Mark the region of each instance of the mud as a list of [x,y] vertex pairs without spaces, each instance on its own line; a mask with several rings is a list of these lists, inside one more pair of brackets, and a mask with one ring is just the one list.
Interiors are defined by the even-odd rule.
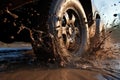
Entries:
[[[76,57],[69,63],[64,67],[60,67],[55,64],[49,63],[46,64],[37,62],[33,52],[32,49],[31,45],[28,43],[19,42],[21,43],[16,42],[12,44],[7,44],[0,42],[0,80],[120,80],[120,34],[120,28],[119,28],[111,32],[110,39],[107,40],[107,42],[105,48],[100,50],[95,53],[97,54],[86,55],[83,57]],[[101,9],[103,16],[105,20],[107,15],[109,11],[106,11],[107,10],[105,7],[105,2],[104,4],[102,3],[103,5],[101,5],[100,4],[100,9]],[[115,18],[120,14],[114,13],[114,16],[113,14],[111,15],[115,17]],[[113,6],[117,6],[117,4],[113,4],[115,5],[110,5]],[[110,18],[108,18],[109,20],[107,22],[113,18],[108,17]],[[107,13],[107,14],[104,14],[103,14],[104,12]],[[102,6],[104,7],[102,8],[101,7]],[[112,8],[110,9],[111,11],[112,9]],[[99,4],[98,6],[99,8]],[[105,11],[103,10],[105,9]],[[113,10],[115,10],[114,8]]]
[[120,41],[118,37],[120,37],[119,32],[120,31],[116,31],[111,34],[109,42],[107,40],[107,44],[106,45],[110,47],[108,47],[100,50],[95,53],[97,54],[87,55],[83,57],[77,57],[73,59],[70,63],[65,66],[67,67],[60,67],[55,64],[50,63],[46,64],[41,64],[35,61],[35,58],[32,49],[31,45],[28,43],[18,43],[8,44],[0,43],[1,44],[0,53],[0,80],[40,80],[120,80]]
[[0,80],[120,80],[120,34],[120,29],[117,29],[111,32],[108,40],[107,38],[107,41],[105,45],[105,48],[95,52],[97,53],[95,54],[89,54],[82,57],[74,57],[71,62],[70,62],[64,67],[60,67],[55,64],[51,63],[47,63],[47,64],[37,62],[33,51],[30,43],[16,42],[11,44],[7,44],[0,42]]

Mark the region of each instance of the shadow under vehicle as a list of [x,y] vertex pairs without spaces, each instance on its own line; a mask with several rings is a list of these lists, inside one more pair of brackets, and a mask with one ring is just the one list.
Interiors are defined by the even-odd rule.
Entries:
[[[64,61],[69,61],[69,57],[74,56],[80,56],[85,53],[86,53],[94,47],[101,38],[100,37],[103,27],[100,21],[100,16],[99,14],[93,5],[91,0],[41,0],[0,0],[0,41],[7,43],[11,43],[17,41],[19,41],[30,42],[36,56],[39,61],[54,61],[59,63],[64,66]],[[94,37],[99,36],[96,38]],[[91,40],[93,39],[94,41]]]

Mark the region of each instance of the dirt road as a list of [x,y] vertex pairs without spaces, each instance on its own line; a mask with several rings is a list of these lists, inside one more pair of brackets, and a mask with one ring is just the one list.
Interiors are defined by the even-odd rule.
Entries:
[[6,74],[6,72],[1,74],[0,77],[1,79],[0,80],[99,80],[99,79],[101,80],[106,79],[102,77],[102,75],[96,72],[91,71],[87,70],[73,69],[64,68],[66,69],[62,68],[63,69],[51,69],[35,68],[25,68],[23,69],[16,70],[12,72],[7,72]]

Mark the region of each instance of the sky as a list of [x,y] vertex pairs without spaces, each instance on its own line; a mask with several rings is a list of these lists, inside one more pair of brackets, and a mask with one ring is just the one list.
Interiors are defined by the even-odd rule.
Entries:
[[101,16],[102,21],[103,19],[104,24],[106,24],[108,28],[113,27],[111,25],[113,22],[114,20],[114,25],[116,25],[120,24],[120,0],[91,0],[93,1]]

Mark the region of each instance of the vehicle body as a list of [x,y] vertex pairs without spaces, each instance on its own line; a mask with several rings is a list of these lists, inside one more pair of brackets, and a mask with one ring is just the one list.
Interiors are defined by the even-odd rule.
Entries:
[[[58,58],[58,62],[64,59],[64,57],[67,57],[71,55],[71,53],[76,54],[81,54],[86,52],[90,47],[92,42],[90,41],[95,35],[100,33],[102,30],[103,26],[101,27],[100,21],[100,17],[99,13],[96,9],[93,4],[93,1],[89,0],[48,0],[50,1],[44,0],[1,0],[0,3],[0,40],[3,42],[10,43],[16,41],[23,41],[30,42],[32,45],[35,53],[39,60],[48,59],[53,60],[57,60]],[[75,27],[82,25],[86,27]],[[95,22],[96,23],[98,24],[96,26]],[[79,44],[80,42],[80,45],[76,45]],[[55,27],[51,27],[52,26],[53,26]]]

